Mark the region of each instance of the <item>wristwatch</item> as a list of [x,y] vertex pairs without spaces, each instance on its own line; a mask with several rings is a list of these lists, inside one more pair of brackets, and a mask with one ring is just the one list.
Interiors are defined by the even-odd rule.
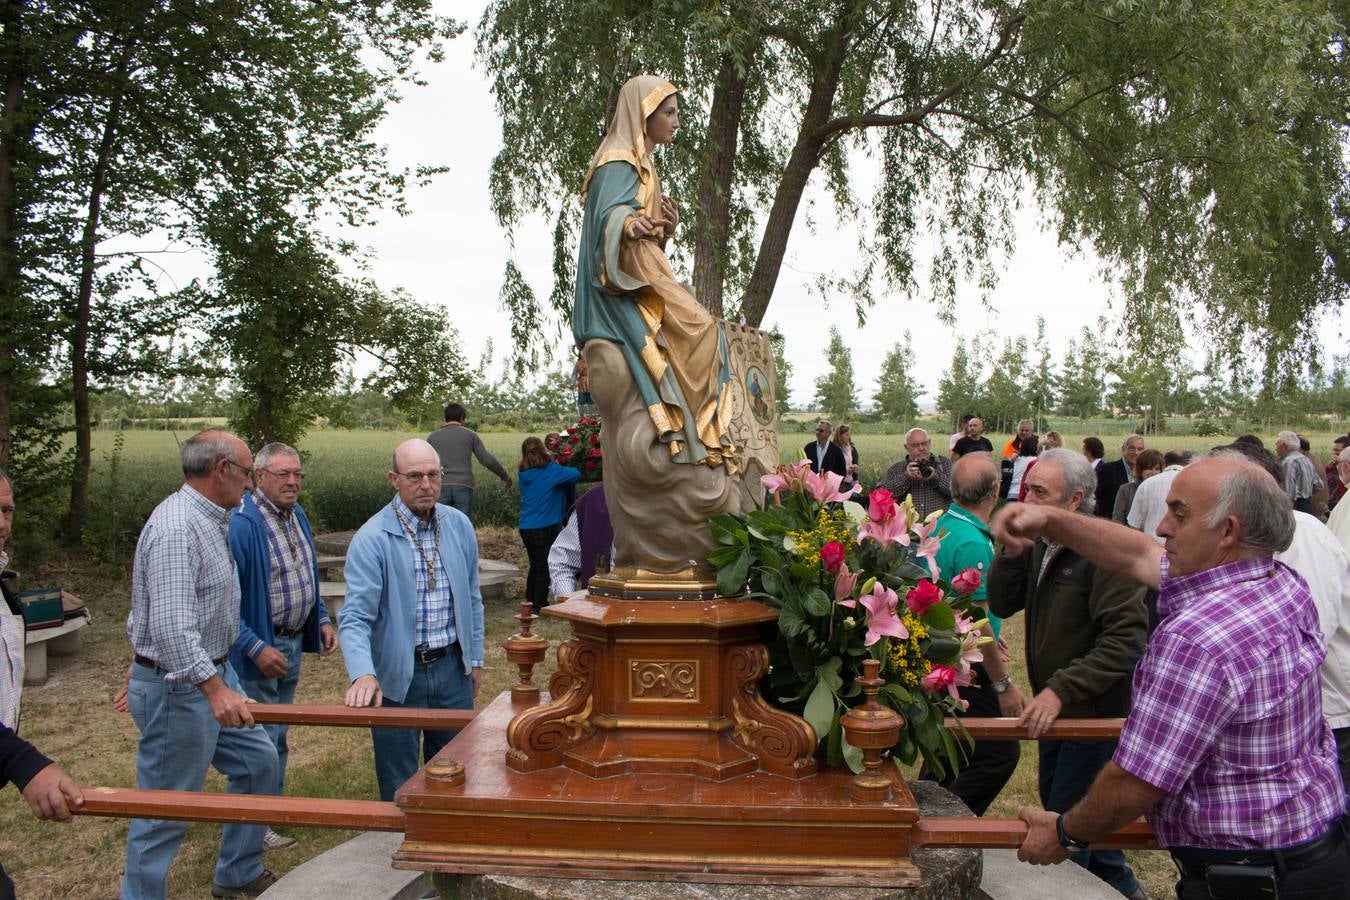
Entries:
[[996,694],[1002,694],[1012,686],[1012,679],[1010,675],[1005,675],[1004,677],[995,681],[991,682],[991,686]]
[[1064,823],[1064,816],[1062,814],[1057,817],[1056,824],[1056,829],[1058,841],[1063,848],[1072,852],[1078,852],[1087,850],[1090,847],[1088,842],[1075,839],[1071,837],[1066,833]]

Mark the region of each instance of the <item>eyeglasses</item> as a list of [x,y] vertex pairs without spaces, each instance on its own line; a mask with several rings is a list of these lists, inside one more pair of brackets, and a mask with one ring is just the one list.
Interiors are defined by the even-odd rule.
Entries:
[[282,470],[262,469],[262,471],[287,481],[292,478],[302,481],[305,477],[305,473],[302,469],[286,470]]
[[442,478],[443,474],[441,470],[432,470],[424,472],[395,472],[395,474],[415,484],[426,480],[432,482],[439,482]]
[[246,477],[251,476],[254,471],[253,467],[246,467],[228,458],[224,461],[229,465],[232,465],[241,471]]

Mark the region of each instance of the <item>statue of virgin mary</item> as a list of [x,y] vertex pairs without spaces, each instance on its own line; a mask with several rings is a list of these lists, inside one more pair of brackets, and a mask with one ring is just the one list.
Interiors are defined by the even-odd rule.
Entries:
[[731,405],[726,340],[718,324],[673,275],[664,247],[679,222],[678,205],[663,193],[650,151],[672,140],[678,127],[678,88],[661,78],[643,74],[624,83],[608,132],[592,160],[581,189],[585,208],[579,251],[573,325],[575,340],[585,356],[591,392],[601,415],[606,492],[615,534],[616,571],[672,574],[699,569],[713,543],[706,526],[708,518],[721,512],[739,512],[736,452],[729,436]]

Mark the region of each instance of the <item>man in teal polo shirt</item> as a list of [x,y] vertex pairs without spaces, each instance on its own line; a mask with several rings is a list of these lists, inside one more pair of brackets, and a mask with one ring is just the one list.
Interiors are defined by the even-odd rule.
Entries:
[[[998,500],[1000,472],[990,453],[977,452],[962,456],[953,466],[951,476],[952,503],[937,522],[937,533],[941,535],[941,546],[935,558],[943,577],[949,581],[970,568],[980,573],[980,583],[971,598],[987,612],[986,580],[993,560],[994,546],[988,524]],[[978,815],[983,815],[1015,771],[1021,753],[1018,741],[976,741],[958,775],[941,782]],[[983,661],[972,666],[975,676],[972,686],[960,688],[961,697],[970,704],[966,715],[982,717],[1019,716],[1025,701],[1008,672],[995,640],[982,648]],[[998,619],[989,614],[990,625],[983,632],[998,639]]]

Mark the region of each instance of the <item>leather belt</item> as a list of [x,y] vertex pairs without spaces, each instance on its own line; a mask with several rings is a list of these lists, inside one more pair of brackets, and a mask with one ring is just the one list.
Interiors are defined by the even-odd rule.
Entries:
[[446,656],[449,651],[449,645],[440,647],[427,649],[415,649],[415,658],[416,662],[424,664],[430,663],[438,660]]
[[[157,662],[150,658],[135,654],[133,658],[135,663],[142,666],[155,669],[163,669]],[[219,666],[224,664],[227,660],[229,656],[223,656],[212,661],[214,665]]]
[[1230,850],[1174,848],[1169,851],[1183,877],[1199,879],[1205,878],[1208,866],[1216,864],[1250,865],[1255,866],[1277,865],[1287,872],[1309,867],[1342,850],[1345,844],[1345,834],[1341,823],[1335,823],[1326,834],[1314,840],[1288,848],[1272,850]]
[[292,629],[274,629],[274,634],[284,637],[295,637],[303,634],[305,629],[303,625]]

